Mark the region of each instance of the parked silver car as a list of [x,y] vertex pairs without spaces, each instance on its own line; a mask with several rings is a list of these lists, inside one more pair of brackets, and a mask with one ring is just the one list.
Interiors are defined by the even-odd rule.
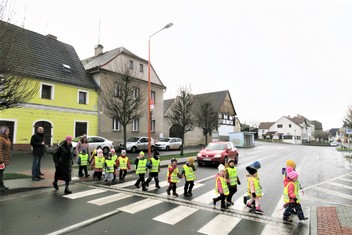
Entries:
[[167,150],[165,151],[174,150],[178,150],[181,148],[182,144],[182,140],[181,138],[173,137],[166,137],[158,140],[155,144],[155,148],[159,150]]
[[[105,139],[104,137],[96,136],[87,136],[88,143],[90,152],[91,152],[95,149],[100,145],[101,146],[104,153],[105,154],[109,153],[110,149],[114,147],[113,142],[113,141]],[[82,136],[81,136],[74,138],[72,141],[73,151],[74,156],[76,152],[75,149],[77,144],[80,140]]]
[[[123,143],[121,143],[119,144],[119,148],[120,150],[124,149],[127,151],[135,153],[135,152],[144,150],[148,150],[148,137],[131,137],[126,140],[126,146],[125,148]],[[150,143],[151,150],[153,153],[155,146],[154,140],[152,137]]]

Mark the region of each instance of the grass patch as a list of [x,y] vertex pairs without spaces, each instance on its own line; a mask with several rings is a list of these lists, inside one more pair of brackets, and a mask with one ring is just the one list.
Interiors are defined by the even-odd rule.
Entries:
[[8,180],[19,179],[31,178],[33,176],[23,174],[13,173],[4,173],[4,180]]

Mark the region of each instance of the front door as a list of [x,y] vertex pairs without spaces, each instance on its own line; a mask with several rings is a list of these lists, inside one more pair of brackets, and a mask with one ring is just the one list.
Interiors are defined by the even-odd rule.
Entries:
[[76,122],[75,125],[75,137],[81,136],[85,134],[87,134],[87,123],[85,122]]

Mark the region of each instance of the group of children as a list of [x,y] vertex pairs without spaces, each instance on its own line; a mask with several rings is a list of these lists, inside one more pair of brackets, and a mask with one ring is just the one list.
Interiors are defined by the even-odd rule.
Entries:
[[[110,151],[105,159],[102,149],[98,147],[90,159],[85,150],[82,150],[78,157],[79,171],[79,176],[82,177],[84,170],[85,177],[89,177],[87,169],[88,164],[94,165],[94,177],[101,181],[102,173],[105,170],[105,182],[110,183],[116,183],[117,172],[119,171],[119,183],[124,182],[127,171],[131,169],[130,163],[125,150],[121,150],[121,155],[117,156],[114,148]],[[286,160],[286,167],[282,168],[284,192],[283,190],[284,200],[284,207],[283,220],[290,222],[290,218],[291,214],[297,214],[299,220],[307,220],[308,218],[304,216],[300,201],[299,193],[301,186],[298,180],[298,174],[295,170],[296,166],[295,162],[291,160]],[[234,159],[229,159],[228,163],[219,165],[218,172],[215,176],[215,192],[220,195],[212,199],[214,207],[218,201],[221,201],[221,210],[226,210],[229,206],[234,205],[232,198],[237,191],[237,185],[241,185]],[[193,157],[189,157],[187,162],[182,166],[181,172],[179,172],[176,158],[172,158],[168,166],[166,179],[169,185],[166,191],[168,195],[171,195],[178,196],[176,191],[178,180],[185,177],[184,194],[185,197],[191,197],[195,179],[196,179],[195,173],[196,169]],[[157,151],[154,152],[153,157],[148,160],[141,151],[134,162],[136,166],[136,174],[139,176],[134,185],[138,188],[142,187],[142,191],[147,191],[150,183],[154,178],[155,184],[155,188],[160,188],[158,175],[160,171],[160,157]],[[252,211],[261,214],[263,213],[260,204],[260,200],[263,195],[258,173],[261,166],[260,161],[257,161],[246,167],[248,174],[246,175],[247,181],[247,194],[243,199],[244,204]],[[149,169],[149,175],[146,181],[145,176]]]
[[79,166],[79,177],[83,177],[83,170],[85,177],[89,177],[88,170],[88,165],[91,164],[94,170],[93,178],[97,178],[98,180],[102,180],[102,173],[105,172],[105,183],[110,184],[116,183],[117,172],[119,172],[119,181],[120,183],[124,182],[125,177],[127,173],[127,170],[130,170],[130,161],[126,155],[126,151],[122,150],[120,156],[117,156],[115,149],[111,149],[105,158],[103,152],[103,151],[99,145],[93,152],[91,157],[89,159],[89,155],[84,148],[78,155],[77,162]]

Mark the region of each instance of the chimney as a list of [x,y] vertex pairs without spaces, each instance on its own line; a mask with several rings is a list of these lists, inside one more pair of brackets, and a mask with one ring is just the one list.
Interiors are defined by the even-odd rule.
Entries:
[[103,46],[100,44],[98,44],[95,48],[95,54],[93,55],[97,56],[103,53]]
[[57,37],[51,34],[47,34],[46,37],[56,40],[57,40]]

